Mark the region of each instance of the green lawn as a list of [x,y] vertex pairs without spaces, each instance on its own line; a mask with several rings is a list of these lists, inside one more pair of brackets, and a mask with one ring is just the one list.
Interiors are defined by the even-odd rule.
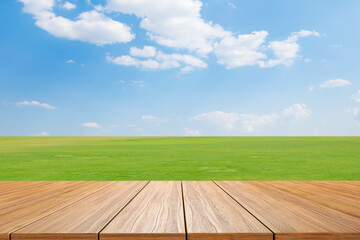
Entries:
[[0,137],[0,180],[360,180],[360,137],[190,137],[59,137]]

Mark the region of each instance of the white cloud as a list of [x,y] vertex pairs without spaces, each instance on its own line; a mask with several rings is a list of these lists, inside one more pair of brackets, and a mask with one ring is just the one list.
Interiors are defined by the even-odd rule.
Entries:
[[270,59],[266,61],[259,61],[260,68],[261,67],[273,67],[282,64],[287,66],[293,64],[295,60],[298,56],[297,54],[300,50],[300,46],[297,42],[297,41],[300,37],[315,36],[320,36],[319,32],[314,31],[302,30],[301,31],[292,33],[286,40],[280,41],[271,41],[268,46],[269,47],[267,48],[272,50],[275,56],[275,59]]
[[240,120],[242,125],[246,132],[251,132],[255,130],[255,128],[273,123],[279,118],[279,115],[277,114],[273,114],[263,115],[259,116],[254,114],[241,114],[240,116]]
[[311,112],[311,111],[307,106],[306,104],[294,104],[290,106],[282,111],[283,115],[286,116],[294,116],[296,120],[297,119],[306,118],[310,116]]
[[156,53],[156,48],[151,46],[144,46],[143,49],[140,49],[135,47],[131,47],[130,50],[130,55],[136,57],[146,57],[146,58],[150,57],[154,57]]
[[[108,61],[114,64],[128,66],[133,66],[138,67],[142,69],[149,70],[159,69],[182,68],[181,71],[186,72],[195,68],[206,68],[207,64],[200,59],[191,55],[183,54],[166,54],[158,50],[157,52],[155,48],[150,51],[154,51],[154,57],[143,60],[127,55],[124,55],[117,57],[106,56]],[[130,54],[134,56],[135,55],[145,57],[145,55],[149,53],[148,49],[145,51],[148,53],[144,53],[145,46],[144,49],[130,49]]]
[[60,37],[72,40],[78,40],[88,42],[99,45],[110,44],[121,42],[130,42],[135,36],[131,33],[130,28],[121,22],[115,21],[101,13],[94,11],[82,12],[75,21],[60,16],[56,16],[53,11],[53,8],[55,4],[55,0],[20,0],[24,5],[23,11],[32,14],[36,20],[36,25],[53,35],[57,37]]
[[255,114],[247,114],[229,113],[218,111],[213,111],[215,112],[204,113],[191,117],[190,120],[192,121],[196,120],[197,121],[201,120],[202,121],[206,121],[223,130],[230,131],[235,129],[235,123],[240,122],[242,127],[245,132],[251,132],[255,130],[255,128],[273,123],[280,117],[278,114],[271,114],[263,115],[259,116]]
[[136,125],[134,124],[128,124],[125,126],[132,128],[136,127]]
[[261,115],[251,114],[228,113],[220,111],[217,111],[199,114],[188,119],[191,121],[204,121],[208,122],[213,125],[222,130],[229,131],[239,130],[237,123],[239,123],[243,132],[253,132],[259,128],[267,125],[276,123],[280,119],[285,119],[285,117],[290,116],[296,119],[307,118],[311,113],[310,108],[309,110],[305,104],[294,104],[284,109],[281,114],[274,113]]
[[352,98],[354,99],[352,100],[354,100],[358,103],[360,104],[360,90],[357,90],[359,91],[355,94],[354,94]]
[[229,131],[233,129],[234,128],[234,124],[240,119],[240,117],[238,113],[228,113],[220,111],[214,111],[212,112],[199,114],[194,116],[189,119],[192,121],[207,121],[221,129],[223,129]]
[[50,136],[50,134],[48,132],[44,131],[35,135],[38,136]]
[[65,2],[62,7],[68,10],[71,10],[76,8],[76,5],[72,3],[68,2]]
[[190,66],[186,66],[182,68],[181,69],[180,73],[183,74],[185,74],[194,70],[194,68]]
[[148,36],[159,44],[169,47],[178,48],[184,48],[191,51],[195,51],[200,55],[204,56],[213,51],[213,44],[214,40],[230,35],[228,31],[223,30],[222,26],[215,25],[211,22],[205,22],[201,17],[200,10],[201,12],[202,2],[198,0],[139,0],[135,1],[131,0],[109,0],[106,9],[110,11],[136,15],[141,21],[140,26],[147,31]]
[[141,118],[146,121],[153,121],[157,119],[158,119],[158,118],[152,115],[144,115],[146,116],[142,116]]
[[114,64],[128,66],[138,66],[140,63],[141,62],[137,59],[127,55],[122,55],[124,56],[115,57],[115,58],[108,56],[105,58],[109,61]]
[[97,123],[95,122],[89,122],[81,124],[83,126],[81,127],[88,128],[94,128],[98,129],[102,127]]
[[70,59],[65,62],[67,63],[74,63],[74,60]]
[[45,13],[52,10],[53,6],[54,6],[55,0],[18,0],[24,4],[24,6],[23,11],[30,14],[36,15],[40,15],[43,13]]
[[17,106],[35,106],[40,107],[50,110],[56,109],[54,108],[57,108],[46,103],[41,103],[37,101],[22,101],[24,102],[19,102],[18,101]]
[[269,34],[265,31],[261,31],[259,32],[253,32],[252,34],[238,35],[237,37],[231,36],[226,37],[222,39],[219,43],[215,44],[215,54],[218,60],[218,63],[226,66],[227,69],[249,65],[253,65],[257,64],[259,60],[267,58],[265,54],[261,52],[261,47],[264,42],[266,37]]
[[[353,107],[350,109],[348,109],[348,112],[350,112],[354,115],[353,116],[357,118],[358,121],[358,116],[360,116],[360,105],[356,105],[358,106]],[[353,94],[352,99],[358,104],[360,104],[360,90],[357,90],[359,91],[355,94]]]
[[324,83],[320,85],[320,88],[332,88],[344,86],[350,85],[353,84],[349,81],[344,79],[337,78],[339,79],[331,80],[329,80]]
[[360,107],[354,107],[352,108],[351,109],[351,113],[356,117],[359,115],[360,111]]
[[[218,63],[226,66],[227,69],[244,66],[253,65],[258,65],[261,67],[273,67],[281,64],[288,65],[292,65],[298,56],[297,54],[301,48],[297,41],[300,37],[313,36],[319,36],[319,32],[313,31],[301,30],[301,31],[292,33],[286,40],[280,41],[272,41],[266,46],[265,42],[268,32],[264,31],[254,32],[250,34],[238,35],[237,37],[231,36],[224,37],[220,42],[215,44],[215,54],[218,59]],[[274,59],[265,60],[269,57],[265,54],[266,50],[272,50],[275,57]]]
[[315,87],[313,86],[311,86],[307,89],[310,91],[314,91],[315,89]]
[[202,136],[202,134],[200,130],[194,129],[193,130],[188,128],[184,128],[185,134],[187,136]]
[[304,59],[304,62],[309,63],[307,62],[311,62],[311,59]]

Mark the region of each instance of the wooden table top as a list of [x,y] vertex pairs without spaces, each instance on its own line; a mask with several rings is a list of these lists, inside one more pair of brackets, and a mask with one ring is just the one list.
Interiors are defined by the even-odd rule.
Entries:
[[360,240],[360,181],[238,181],[234,182],[218,181],[195,181],[191,182],[161,181],[83,182],[85,181],[73,182],[62,181],[56,182],[13,182],[0,182],[0,240],[137,240],[274,240]]

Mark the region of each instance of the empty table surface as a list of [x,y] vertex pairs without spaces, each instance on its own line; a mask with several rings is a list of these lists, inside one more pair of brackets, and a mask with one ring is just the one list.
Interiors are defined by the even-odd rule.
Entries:
[[235,181],[231,182],[221,181],[182,181],[156,181],[146,182],[142,181],[66,182],[22,182],[0,182],[0,240],[53,240],[57,239],[78,240],[186,240],[303,240],[360,240],[360,181]]

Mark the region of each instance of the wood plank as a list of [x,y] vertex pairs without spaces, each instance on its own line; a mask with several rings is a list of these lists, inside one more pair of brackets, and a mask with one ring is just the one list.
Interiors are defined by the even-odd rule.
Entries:
[[48,239],[50,235],[57,239],[71,238],[73,240],[97,239],[99,231],[117,214],[148,182],[116,182],[110,186],[99,191],[83,199],[39,220],[11,234],[11,239],[16,240],[28,239],[39,240],[44,240]]
[[134,198],[104,229],[100,234],[100,240],[148,240],[152,239],[163,240],[185,240],[185,229],[182,198],[181,187],[181,182],[175,182],[150,182],[139,195]]
[[351,193],[347,193],[343,191],[334,190],[330,188],[315,185],[310,182],[290,181],[286,183],[296,188],[301,188],[301,190],[309,192],[315,192],[319,195],[325,196],[330,200],[328,201],[333,201],[337,200],[341,201],[345,204],[350,204],[358,206],[360,206],[360,196]]
[[16,191],[20,191],[20,190],[29,188],[44,184],[47,184],[47,182],[41,181],[11,181],[9,182],[5,181],[1,181],[0,184],[0,194],[2,194]]
[[187,239],[192,240],[215,240],[219,239],[226,240],[273,240],[273,234],[260,222],[222,190],[213,182],[183,182],[185,213],[187,228]]
[[60,182],[47,182],[43,184],[39,185],[36,185],[30,188],[21,189],[17,191],[13,191],[2,194],[0,194],[0,209],[5,208],[13,204],[20,204],[25,201],[28,201],[33,198],[37,198],[43,195],[48,197],[54,194],[58,194],[57,193],[59,190],[64,189],[74,184],[74,182],[64,182],[58,181]]
[[12,232],[54,212],[95,192],[114,183],[112,182],[73,182],[73,184],[67,188],[58,191],[57,193],[50,196],[41,196],[19,204],[12,205],[6,208],[0,209],[0,240],[8,240],[11,232]]
[[344,182],[338,181],[340,182],[334,181],[312,181],[308,184],[315,185],[326,188],[327,189],[331,189],[335,191],[339,192],[339,194],[342,194],[342,192],[349,194],[358,198],[360,197],[360,186],[352,184],[347,183],[349,182]]
[[263,223],[275,233],[275,240],[297,240],[301,239],[324,240],[359,240],[360,236],[359,232],[334,221],[326,217],[313,212],[305,208],[283,199],[267,193],[248,182],[215,182]]
[[316,194],[316,192],[311,192],[311,193],[304,191],[300,188],[296,188],[292,187],[286,182],[251,182],[250,184],[254,185],[261,189],[265,192],[276,196],[301,206],[314,212],[318,213],[331,219],[342,224],[355,229],[355,230],[360,231],[360,207],[352,205],[347,205],[340,201],[329,200],[328,198],[321,195]]

